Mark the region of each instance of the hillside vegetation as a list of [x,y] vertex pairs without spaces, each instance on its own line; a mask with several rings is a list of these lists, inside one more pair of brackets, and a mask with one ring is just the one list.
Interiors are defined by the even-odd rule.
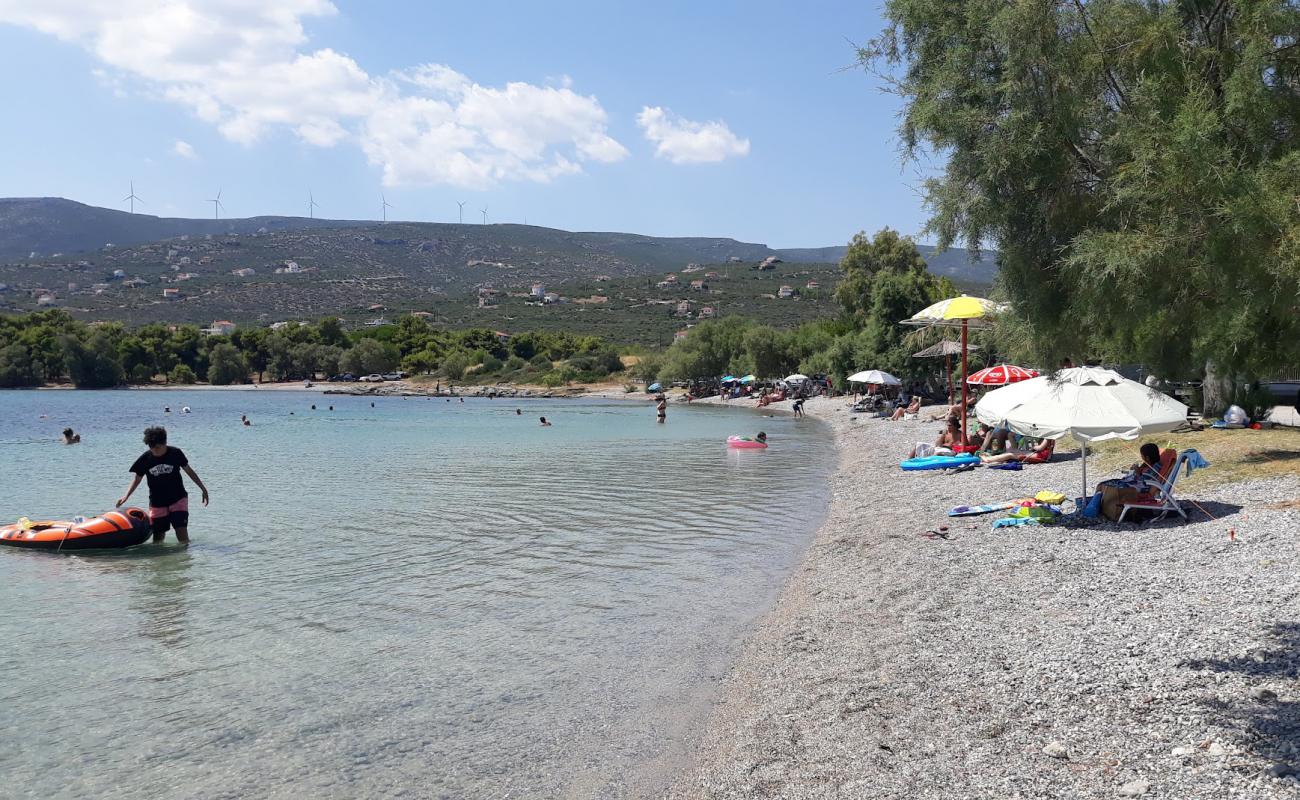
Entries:
[[[170,220],[89,207],[63,200],[4,200],[0,202],[0,246],[99,242],[90,253],[57,252],[31,257],[31,251],[0,265],[0,309],[20,312],[58,306],[80,319],[119,321],[133,326],[154,321],[207,324],[219,319],[252,325],[339,315],[356,324],[418,311],[443,327],[487,327],[503,330],[570,330],[630,343],[667,344],[685,326],[708,316],[743,315],[786,328],[831,312],[830,297],[839,276],[833,263],[799,263],[764,245],[719,238],[661,238],[619,233],[576,233],[533,226],[393,222],[385,224],[280,218],[236,220]],[[964,288],[982,288],[992,262],[969,262],[964,252],[948,252],[929,267]],[[791,251],[797,260],[844,252],[843,247]],[[550,305],[527,296],[537,283],[556,298]],[[130,236],[196,231],[130,245]],[[715,272],[706,289],[690,289],[689,282]],[[656,285],[674,271],[680,284],[663,290]],[[786,284],[794,296],[777,297]]]

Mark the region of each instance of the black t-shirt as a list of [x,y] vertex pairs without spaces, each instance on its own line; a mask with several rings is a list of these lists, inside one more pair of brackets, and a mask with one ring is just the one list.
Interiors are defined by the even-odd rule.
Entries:
[[168,446],[164,455],[159,457],[147,450],[132,464],[129,471],[135,474],[142,475],[147,479],[149,494],[149,506],[154,507],[168,507],[188,495],[182,480],[181,468],[188,464],[187,458],[180,449]]

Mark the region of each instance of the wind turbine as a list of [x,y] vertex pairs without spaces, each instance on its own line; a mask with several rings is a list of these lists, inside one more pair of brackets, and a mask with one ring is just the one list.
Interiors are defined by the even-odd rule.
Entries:
[[483,217],[483,224],[486,225],[487,221],[488,208],[484,207],[484,208],[480,210]]
[[386,213],[388,208],[394,207],[386,201],[386,198],[382,192],[381,194],[382,208],[381,208],[383,215],[383,222],[386,223]]
[[205,201],[214,203],[214,219],[219,219],[219,210],[224,207],[220,200],[222,191],[220,188],[215,198]]
[[458,222],[463,225],[463,208],[467,201],[457,201],[459,207],[458,218]]
[[309,189],[309,219],[314,218],[314,209],[320,205],[314,201],[314,197],[311,191]]
[[130,201],[130,213],[134,215],[134,202],[138,201],[143,204],[143,201],[134,194],[133,179],[130,183],[130,194],[122,200],[126,201]]

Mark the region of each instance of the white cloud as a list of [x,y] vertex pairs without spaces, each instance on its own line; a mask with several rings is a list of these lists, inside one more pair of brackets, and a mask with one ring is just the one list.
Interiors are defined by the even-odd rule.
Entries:
[[656,156],[678,164],[717,162],[730,157],[740,157],[748,155],[750,148],[750,140],[737,137],[723,121],[697,122],[685,119],[664,108],[646,106],[636,118],[647,140],[656,145]]
[[193,159],[197,158],[197,154],[193,147],[189,143],[182,140],[176,140],[173,146],[173,150],[174,154],[187,159]]
[[584,162],[615,162],[629,155],[625,147],[607,134],[607,115],[596,98],[575,93],[566,77],[548,87],[518,82],[499,87],[483,86],[445,65],[427,64],[388,75],[372,76],[350,57],[330,49],[308,49],[303,20],[338,13],[329,0],[78,0],[0,0],[0,21],[32,28],[85,48],[100,61],[95,77],[115,90],[128,85],[184,107],[232,141],[250,146],[276,130],[288,130],[310,146],[329,147],[350,141],[382,170],[386,185],[438,183],[480,188],[508,180],[544,181],[582,171]]

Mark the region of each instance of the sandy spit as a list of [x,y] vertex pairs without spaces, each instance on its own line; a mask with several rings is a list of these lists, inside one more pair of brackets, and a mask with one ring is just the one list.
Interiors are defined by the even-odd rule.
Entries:
[[1052,488],[1075,497],[1082,484],[1077,453],[1017,472],[982,469],[960,474],[902,472],[897,465],[914,440],[933,440],[939,423],[892,422],[851,415],[844,399],[810,401],[805,411],[833,427],[840,452],[828,517],[775,607],[756,627],[723,684],[691,765],[664,795],[673,798],[1300,798],[1300,524],[1300,511],[1267,507],[1300,496],[1300,477],[1238,484],[1191,496],[1204,510],[1191,523],[991,530],[994,515],[950,520],[945,512],[954,505],[1005,500]]

